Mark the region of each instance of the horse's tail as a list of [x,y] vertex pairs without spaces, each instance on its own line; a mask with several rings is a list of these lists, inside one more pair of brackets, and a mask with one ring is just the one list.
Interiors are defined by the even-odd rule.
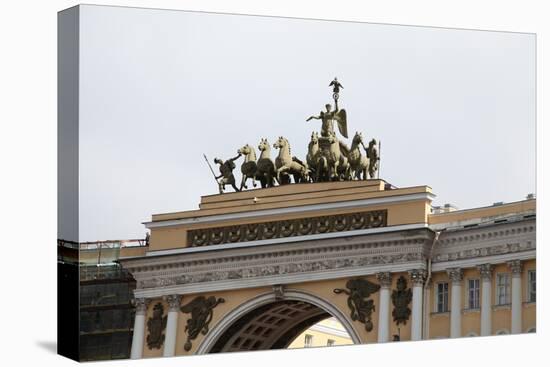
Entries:
[[293,156],[292,159],[292,161],[296,162],[303,166],[307,166],[307,164],[306,164],[301,160],[295,156]]
[[349,159],[350,155],[350,151],[349,147],[344,143],[345,142],[339,141],[340,150],[343,155],[347,158]]
[[328,161],[326,157],[324,156],[320,156],[318,162],[318,170],[321,172],[327,168],[328,166]]

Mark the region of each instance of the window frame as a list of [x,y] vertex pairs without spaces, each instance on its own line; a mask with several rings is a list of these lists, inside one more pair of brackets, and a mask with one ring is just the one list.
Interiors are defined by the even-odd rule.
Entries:
[[309,348],[313,346],[313,335],[309,334],[305,334],[304,339],[304,348]]
[[[496,274],[495,279],[495,303],[494,301],[495,306],[503,306],[510,305],[511,303],[511,273],[509,272],[500,272]],[[498,279],[502,277],[506,277],[507,281],[506,280],[505,293],[505,302],[503,303],[500,302],[500,293],[499,291],[501,286]]]
[[327,339],[327,341],[326,346],[331,347],[335,345],[335,340],[333,339],[329,339],[331,338]]
[[[479,278],[467,278],[466,281],[466,285],[465,289],[466,295],[465,300],[466,298],[466,306],[467,306],[466,310],[478,310],[480,309],[481,301],[481,279]],[[477,307],[471,307],[471,300],[470,285],[470,281],[477,281]],[[475,303],[474,306],[476,305]]]
[[[527,288],[526,286],[527,292],[527,302],[530,303],[536,303],[536,269],[529,269],[531,270],[527,270]],[[533,283],[531,280],[531,274],[535,274],[534,275],[535,278]],[[534,291],[532,288],[534,282]],[[534,298],[530,297],[534,294]]]
[[[437,313],[444,313],[449,312],[449,283],[450,282],[446,281],[435,282],[434,287],[435,288],[434,293],[435,297],[434,298],[434,312]],[[443,306],[445,306],[441,311],[439,308],[439,297],[440,293],[439,286],[446,284],[446,290],[444,290],[446,294],[446,298],[444,297],[442,301],[443,301]]]

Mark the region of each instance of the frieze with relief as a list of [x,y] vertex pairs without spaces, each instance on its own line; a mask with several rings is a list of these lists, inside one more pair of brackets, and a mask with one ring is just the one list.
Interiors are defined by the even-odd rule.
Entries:
[[437,254],[432,261],[436,262],[451,261],[474,258],[477,258],[485,256],[499,255],[524,251],[535,249],[534,241],[526,241],[521,243],[511,243],[488,247],[481,247],[461,250],[461,251]]
[[324,260],[300,263],[298,262],[282,264],[245,267],[241,269],[223,270],[200,273],[183,274],[173,277],[161,277],[150,279],[146,279],[138,281],[138,288],[142,289],[168,286],[180,284],[184,284],[243,279],[277,275],[295,274],[328,270],[343,269],[366,266],[404,263],[414,261],[424,261],[424,256],[420,253],[405,253],[407,254],[383,255],[367,256]]
[[372,211],[326,216],[304,218],[289,220],[274,221],[262,223],[247,224],[203,229],[192,230],[188,231],[188,246],[192,247],[214,245],[281,238],[285,238],[316,234],[349,231],[383,227],[387,226],[387,210]]

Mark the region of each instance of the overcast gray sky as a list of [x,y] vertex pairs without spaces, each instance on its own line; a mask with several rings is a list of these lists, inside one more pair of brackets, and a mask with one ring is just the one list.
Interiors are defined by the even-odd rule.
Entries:
[[339,104],[347,110],[350,135],[360,130],[367,139],[374,137],[382,141],[381,178],[399,187],[429,184],[437,196],[435,204],[452,203],[462,208],[490,205],[498,201],[516,201],[535,191],[535,35],[526,34],[259,17],[111,7],[85,6],[81,8],[80,67],[80,241],[144,237],[145,229],[141,222],[149,220],[151,214],[196,209],[202,195],[217,193],[217,187],[202,156],[229,158],[246,143],[256,146],[263,136],[272,144],[280,134],[290,139],[293,154],[304,159],[311,132],[321,128],[317,120],[306,123],[305,118],[320,111],[331,99],[329,83],[336,75],[343,85]]

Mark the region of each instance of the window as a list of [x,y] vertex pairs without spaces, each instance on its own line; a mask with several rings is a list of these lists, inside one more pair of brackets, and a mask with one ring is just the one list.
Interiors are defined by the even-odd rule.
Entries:
[[436,308],[436,312],[448,312],[448,283],[438,283],[437,286]]
[[313,335],[306,334],[305,336],[304,347],[311,347],[313,343]]
[[330,347],[335,345],[335,341],[331,339],[328,339],[327,342],[327,346],[328,346]]
[[508,273],[504,273],[502,274],[497,274],[497,305],[505,305],[510,303],[510,277]]
[[534,270],[530,270],[532,271],[528,271],[528,302],[536,302],[536,271]]
[[479,302],[479,296],[480,292],[479,291],[480,283],[479,279],[469,279],[468,282],[468,308],[471,309],[477,309],[480,307]]

